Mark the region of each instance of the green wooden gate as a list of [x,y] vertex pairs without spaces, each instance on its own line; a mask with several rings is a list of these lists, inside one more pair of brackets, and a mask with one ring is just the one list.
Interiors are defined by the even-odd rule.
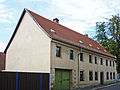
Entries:
[[66,70],[56,70],[55,73],[55,90],[69,90],[70,88],[70,71]]

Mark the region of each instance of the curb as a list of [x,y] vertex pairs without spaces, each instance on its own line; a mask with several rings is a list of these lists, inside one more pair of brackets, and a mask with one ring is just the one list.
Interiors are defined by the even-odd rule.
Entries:
[[120,83],[117,83],[113,84],[101,87],[90,89],[93,90],[98,90],[109,87],[119,84],[120,84]]

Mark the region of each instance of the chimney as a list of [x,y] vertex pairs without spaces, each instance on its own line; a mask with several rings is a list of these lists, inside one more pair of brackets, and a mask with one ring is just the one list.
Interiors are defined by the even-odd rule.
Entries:
[[85,34],[86,37],[88,37],[88,34]]
[[53,18],[53,22],[55,22],[55,23],[59,24],[59,19],[55,18],[54,20]]

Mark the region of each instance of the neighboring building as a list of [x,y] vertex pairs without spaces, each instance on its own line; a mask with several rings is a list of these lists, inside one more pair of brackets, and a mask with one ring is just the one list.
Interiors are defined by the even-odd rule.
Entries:
[[4,53],[0,52],[0,71],[3,70],[5,70],[5,61],[6,55]]
[[50,73],[50,88],[54,90],[68,90],[69,88],[73,88],[91,85],[101,84],[116,81],[117,77],[115,76],[117,75],[116,68],[116,64],[115,62],[116,58],[112,55],[105,49],[99,44],[95,41],[88,37],[88,35],[83,35],[68,28],[60,24],[59,25],[59,20],[57,18],[52,21],[45,18],[25,8],[18,23],[12,37],[11,38],[5,50],[6,56],[6,71],[25,72],[46,73]]

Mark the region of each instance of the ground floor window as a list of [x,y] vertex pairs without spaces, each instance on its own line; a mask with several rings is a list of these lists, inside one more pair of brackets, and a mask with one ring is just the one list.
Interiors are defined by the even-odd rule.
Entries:
[[93,72],[91,71],[89,71],[89,80],[92,81],[93,79]]
[[115,72],[113,72],[113,79],[115,79]]
[[106,75],[106,79],[109,80],[109,72],[107,72]]
[[80,71],[80,81],[84,81],[84,71]]
[[98,80],[98,72],[95,72],[95,80]]
[[112,71],[110,74],[110,79],[112,79]]

